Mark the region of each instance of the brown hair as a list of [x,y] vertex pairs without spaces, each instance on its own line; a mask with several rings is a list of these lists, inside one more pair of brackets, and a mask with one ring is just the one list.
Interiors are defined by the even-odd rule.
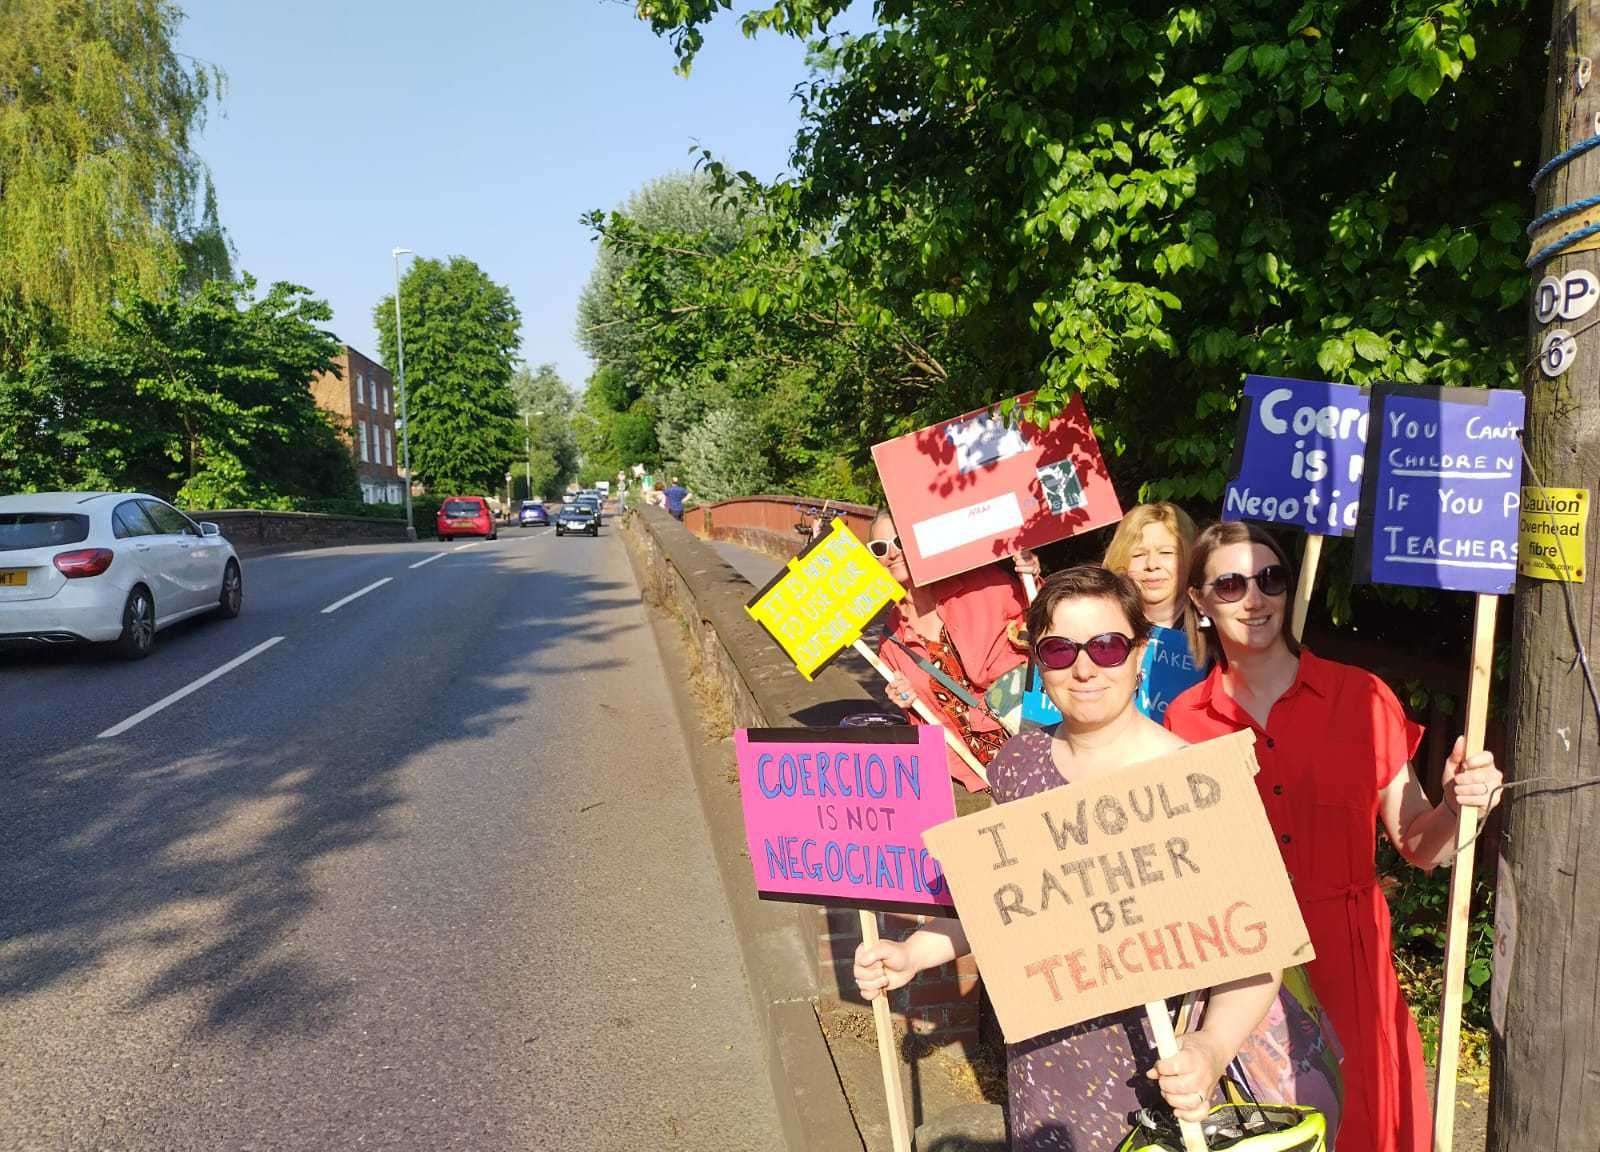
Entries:
[[[1246,543],[1266,547],[1287,571],[1293,584],[1296,569],[1281,545],[1267,530],[1255,523],[1241,522],[1216,522],[1200,532],[1194,542],[1187,586],[1197,594],[1205,587],[1208,562],[1212,554],[1223,547]],[[1207,658],[1221,665],[1227,664],[1225,654],[1214,630],[1204,633],[1206,645],[1202,648],[1194,613],[1190,613],[1185,625],[1192,653],[1198,660],[1203,651]],[[1281,635],[1289,651],[1298,656],[1301,647],[1289,627],[1289,620],[1285,615]]]
[[1095,565],[1079,565],[1055,572],[1045,579],[1027,613],[1027,623],[1030,646],[1046,635],[1051,625],[1056,608],[1065,601],[1077,599],[1102,599],[1111,601],[1121,609],[1128,620],[1135,643],[1142,643],[1148,638],[1151,626],[1144,613],[1142,597],[1133,581],[1126,576]]

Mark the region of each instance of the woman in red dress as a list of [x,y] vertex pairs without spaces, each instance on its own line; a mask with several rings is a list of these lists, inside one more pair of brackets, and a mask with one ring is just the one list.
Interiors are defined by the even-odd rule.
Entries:
[[[1019,578],[996,563],[922,586],[913,584],[893,519],[888,513],[880,513],[871,525],[868,546],[896,581],[907,587],[908,597],[891,609],[879,655],[896,675],[886,688],[890,699],[905,710],[911,724],[924,722],[912,705],[920,699],[961,739],[981,764],[988,765],[1011,735],[983,705],[983,696],[999,677],[1027,662],[1026,650],[1018,636],[1029,604]],[[981,778],[957,758],[950,759],[951,776],[972,793],[987,787]],[[1025,549],[1012,559],[1017,574],[1040,575],[1038,559]],[[944,683],[932,676],[927,666],[941,672]]]
[[1408,862],[1427,870],[1453,860],[1460,807],[1493,808],[1502,778],[1489,752],[1466,757],[1459,738],[1444,768],[1444,799],[1437,807],[1427,799],[1411,761],[1422,731],[1407,719],[1396,697],[1379,678],[1365,670],[1317,658],[1285,631],[1292,570],[1280,546],[1262,528],[1227,522],[1206,529],[1196,541],[1188,589],[1196,608],[1215,625],[1204,632],[1216,663],[1207,679],[1177,697],[1164,720],[1173,733],[1193,742],[1248,728],[1256,733],[1257,784],[1317,954],[1306,970],[1343,1046],[1345,1099],[1339,1146],[1357,1152],[1426,1152],[1431,1144],[1431,1122],[1419,1034],[1398,985],[1392,961],[1390,912],[1377,882],[1375,860],[1377,823]]

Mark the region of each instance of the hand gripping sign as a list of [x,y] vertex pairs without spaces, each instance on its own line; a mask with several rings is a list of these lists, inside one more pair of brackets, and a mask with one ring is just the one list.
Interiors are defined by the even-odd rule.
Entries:
[[[1381,384],[1373,388],[1361,528],[1357,540],[1357,577],[1371,582],[1477,593],[1466,712],[1466,753],[1471,756],[1484,748],[1498,597],[1514,590],[1518,564],[1521,452],[1525,397],[1520,391]],[[1454,1102],[1478,809],[1468,806],[1459,810],[1448,916],[1434,1111],[1434,1149],[1447,1152],[1453,1147]]]
[[1002,416],[997,407],[978,410],[873,446],[873,455],[913,579],[920,586],[988,564],[1025,548],[1032,548],[1119,520],[1122,512],[1081,398],[1075,394],[1060,415],[1042,429],[1023,419],[1022,410],[1034,397],[1030,392],[1016,398],[1010,413]]

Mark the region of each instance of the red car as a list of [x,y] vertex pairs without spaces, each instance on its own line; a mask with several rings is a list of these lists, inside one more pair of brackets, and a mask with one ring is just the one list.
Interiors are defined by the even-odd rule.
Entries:
[[492,509],[485,498],[478,496],[459,496],[447,498],[441,505],[436,516],[436,534],[441,541],[447,541],[463,535],[482,536],[490,540],[497,540],[497,529]]

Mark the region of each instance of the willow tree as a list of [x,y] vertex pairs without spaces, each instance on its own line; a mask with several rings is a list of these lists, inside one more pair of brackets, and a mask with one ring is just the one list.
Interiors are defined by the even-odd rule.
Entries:
[[114,285],[121,283],[151,294],[175,285],[195,239],[214,228],[214,216],[195,225],[195,206],[205,175],[191,144],[220,76],[181,57],[172,44],[183,13],[168,0],[0,0],[0,369],[18,364],[30,343],[42,337],[104,335]]

